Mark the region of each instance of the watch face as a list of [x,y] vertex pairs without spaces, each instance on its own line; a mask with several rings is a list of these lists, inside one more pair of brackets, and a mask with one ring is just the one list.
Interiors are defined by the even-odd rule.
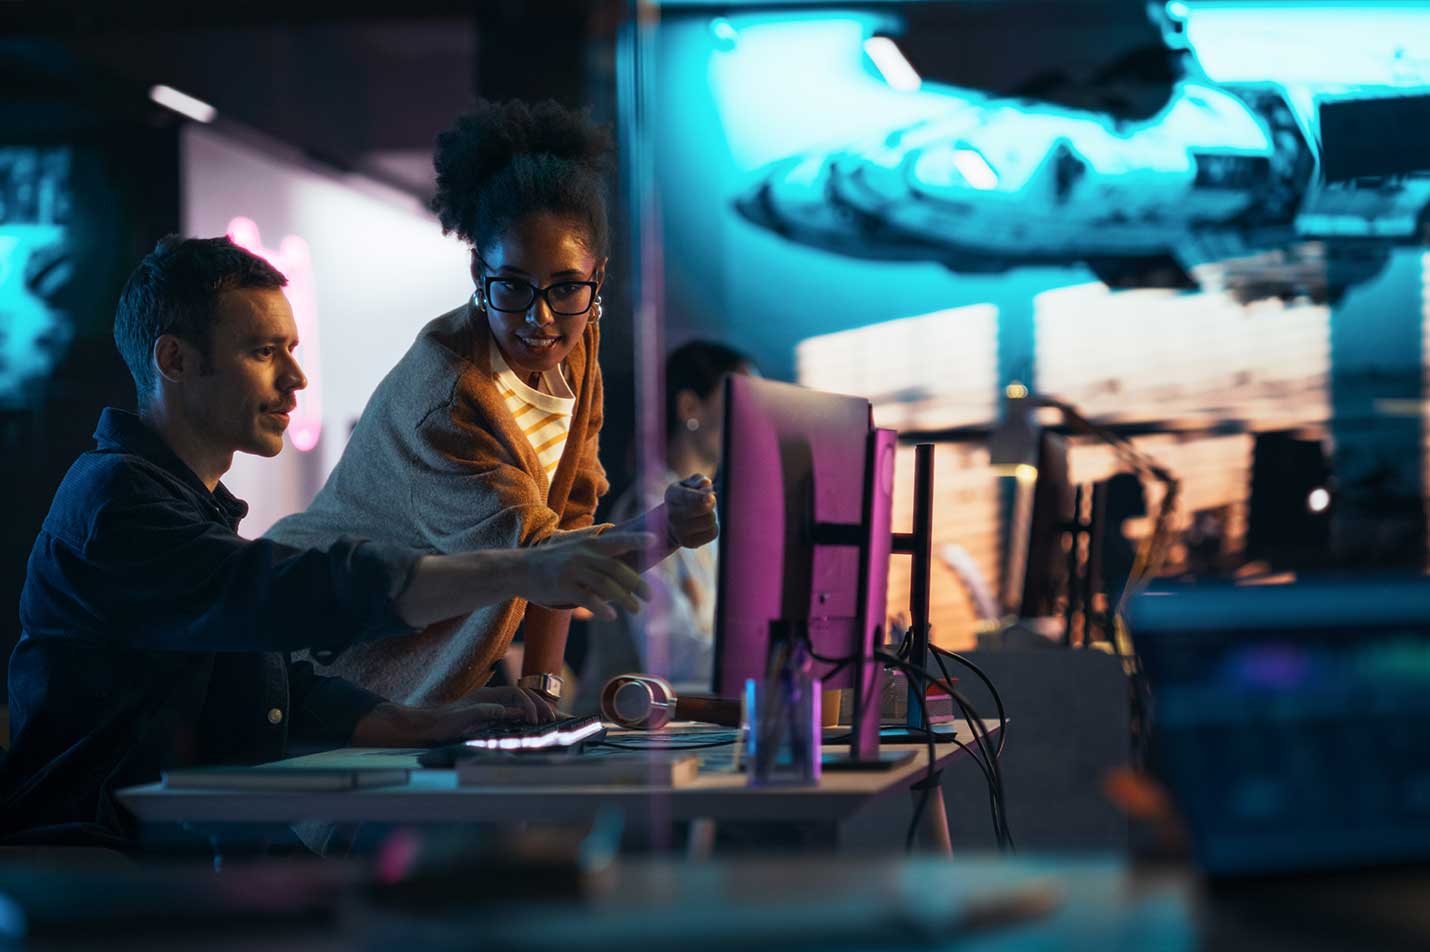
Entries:
[[561,694],[562,684],[561,678],[548,674],[521,677],[518,681],[519,686],[529,688],[544,694],[553,699],[559,698]]

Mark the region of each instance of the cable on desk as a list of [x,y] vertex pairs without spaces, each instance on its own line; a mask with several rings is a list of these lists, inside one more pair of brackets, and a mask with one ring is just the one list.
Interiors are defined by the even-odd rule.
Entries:
[[981,753],[984,763],[994,778],[1000,794],[1002,788],[1001,773],[997,771],[998,754],[992,748],[986,730],[980,731],[984,726],[982,719],[974,708],[971,702],[954,687],[954,679],[938,653],[931,651],[931,655],[938,666],[943,678],[942,682],[932,679],[931,683],[943,688],[963,715],[965,720],[969,722],[975,745]]
[[935,656],[943,655],[970,669],[983,683],[988,688],[997,709],[1000,726],[1000,731],[997,754],[1001,757],[1006,739],[1005,729],[1006,725],[1006,717],[1004,707],[1000,695],[992,681],[980,667],[963,655],[931,644],[930,647]]
[[[875,659],[900,670],[921,683],[921,689],[914,692],[914,700],[918,701],[924,724],[931,726],[925,700],[927,685],[935,684],[945,689],[960,709],[973,735],[976,750],[953,738],[949,738],[971,757],[984,775],[989,791],[990,814],[997,845],[1003,850],[1016,850],[1006,817],[1006,804],[998,761],[1003,748],[1002,728],[1006,721],[1001,701],[989,678],[970,661],[959,658],[979,675],[993,692],[1000,716],[1000,739],[996,751],[981,717],[968,699],[953,687],[952,679],[937,652],[955,654],[937,648],[933,654],[945,676],[942,684],[925,669],[911,663],[898,655],[882,651],[875,651]],[[906,836],[906,851],[911,851],[916,831],[934,788],[936,771],[934,767],[937,757],[934,732],[925,728],[929,760],[924,780],[917,786],[923,793],[918,802]],[[811,658],[822,663],[834,665],[836,671],[860,659],[853,656],[846,658],[832,658],[819,655],[810,650]]]
[[[994,789],[990,789],[990,800],[996,799],[996,811],[1000,818],[995,823],[1010,846],[1013,840],[1006,819],[1006,803],[999,760],[1006,744],[1006,713],[999,693],[991,678],[977,665],[965,656],[930,643],[928,647],[944,678],[945,688],[968,720],[977,746],[983,754],[988,767],[986,772]],[[946,656],[970,669],[988,689],[997,709],[1000,729],[996,750],[992,748],[981,718],[966,697],[953,688],[953,679],[943,661]]]
[[[906,833],[905,844],[905,852],[912,852],[917,829],[934,791],[939,787],[941,780],[941,772],[936,769],[937,753],[932,731],[927,731],[928,766],[924,780],[919,786],[921,793]],[[929,724],[927,705],[922,693],[918,693],[915,698],[919,705],[923,724]]]
[[900,659],[907,660],[912,649],[913,637],[913,631],[911,626],[903,629],[903,633],[900,639],[898,646],[894,652]]
[[[1001,777],[986,766],[984,758],[991,762],[994,755],[983,724],[968,702],[952,686],[951,679],[946,673],[944,687],[958,703],[984,757],[955,739],[955,743],[970,755],[983,773],[989,789],[990,813],[996,841],[1000,849],[1013,849],[1012,839],[1004,816]],[[905,850],[911,852],[915,834],[937,782],[934,766],[937,758],[934,732],[925,729],[929,761],[924,780],[915,787],[923,792],[917,804],[906,835]],[[876,651],[876,659],[893,666],[926,685],[937,681],[925,670],[915,666],[896,655]],[[923,690],[914,692],[914,699],[919,705],[925,724],[930,724]],[[853,662],[856,658],[834,659],[811,653],[813,658],[824,663],[843,666]]]
[[[1001,697],[992,681],[982,669],[966,656],[937,646],[930,641],[927,647],[933,656],[943,655],[969,668],[983,683],[989,690],[998,712],[1000,732],[996,754],[1001,757],[1006,741],[1006,716]],[[900,660],[912,663],[909,655],[912,649],[912,628],[905,629],[895,653]],[[952,680],[945,669],[944,675],[951,685]]]
[[[991,742],[981,719],[966,698],[947,681],[941,684],[925,670],[881,651],[877,656],[919,681],[922,689],[914,694],[926,713],[926,707],[922,705],[922,695],[928,684],[936,684],[949,691],[951,697],[959,707],[974,736],[977,752],[958,741],[954,740],[977,763],[984,774],[989,790],[990,811],[996,842],[1000,849],[1011,850],[1015,848],[1007,822],[1002,784]],[[925,713],[925,724],[929,722]]]
[[974,750],[955,738],[949,739],[967,753],[983,774],[989,791],[990,803],[990,810],[993,815],[993,821],[995,828],[995,840],[1001,849],[1009,851],[1017,851],[1007,826],[1006,817],[1000,809],[995,809],[995,805],[993,792],[996,782],[988,769],[980,759]]
[[734,745],[738,743],[739,737],[724,740],[701,743],[666,745],[627,744],[605,740],[598,741],[596,746],[600,746],[626,750],[649,751],[678,751],[703,749]]
[[1007,826],[1006,801],[1000,762],[1005,721],[1000,700],[999,704],[1000,722],[1000,736],[999,749],[994,751],[981,718],[964,695],[953,687],[953,680],[937,649],[932,655],[945,679],[944,687],[948,690],[950,696],[964,714],[966,720],[976,721],[977,727],[973,728],[975,741],[982,753],[987,767],[986,774],[990,782],[990,809],[994,815],[995,832],[1001,834],[1000,847],[1006,843],[1008,849],[1013,849],[1011,830]]
[[[906,835],[905,844],[906,852],[912,852],[916,830],[936,785],[939,772],[934,768],[938,757],[932,733],[927,736],[928,763],[924,779],[919,786],[922,792],[917,804]],[[861,659],[858,655],[845,658],[828,658],[814,653],[811,648],[810,654],[812,658],[823,663],[835,665],[834,672]],[[893,660],[900,665],[905,664],[895,656],[876,651],[876,658]],[[923,715],[924,723],[928,723],[926,706],[922,696],[916,696]]]

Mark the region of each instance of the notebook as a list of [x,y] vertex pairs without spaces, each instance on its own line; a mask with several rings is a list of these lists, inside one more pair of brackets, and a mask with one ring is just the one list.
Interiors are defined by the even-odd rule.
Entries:
[[691,783],[699,773],[700,759],[695,754],[660,752],[643,753],[622,751],[618,754],[512,754],[492,753],[464,759],[456,767],[459,784],[465,786],[633,786],[676,787]]
[[165,787],[173,789],[309,791],[335,791],[370,788],[403,784],[408,781],[410,770],[397,768],[362,769],[295,767],[262,765],[258,766],[223,766],[164,770],[162,775]]

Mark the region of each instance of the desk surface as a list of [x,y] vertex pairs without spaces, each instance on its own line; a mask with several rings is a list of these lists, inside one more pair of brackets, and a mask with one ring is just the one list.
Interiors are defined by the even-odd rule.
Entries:
[[[836,823],[849,817],[871,801],[908,788],[922,777],[928,762],[927,748],[919,745],[911,762],[882,772],[826,771],[816,787],[749,788],[744,774],[732,771],[703,772],[694,782],[677,787],[629,786],[459,786],[455,770],[418,767],[416,750],[346,748],[277,762],[297,767],[408,767],[414,769],[406,785],[336,792],[166,789],[161,782],[119,790],[119,800],[143,822],[290,823],[307,820],[343,822],[461,822],[537,820],[555,822],[587,820],[602,808],[618,807],[630,818],[644,817],[667,822],[707,818],[741,822],[784,821]],[[936,769],[943,769],[966,753],[954,743],[938,744]],[[968,744],[972,732],[962,721],[956,722],[958,738]],[[985,723],[991,733],[998,731],[997,721]],[[826,747],[831,752],[848,748]]]

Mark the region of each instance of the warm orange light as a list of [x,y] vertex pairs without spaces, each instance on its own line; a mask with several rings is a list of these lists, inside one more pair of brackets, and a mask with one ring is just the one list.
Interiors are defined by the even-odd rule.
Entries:
[[996,475],[1015,478],[1021,483],[1030,483],[1036,481],[1038,471],[1037,467],[1030,464],[1022,463],[1013,465],[1001,464],[996,464],[991,467]]

